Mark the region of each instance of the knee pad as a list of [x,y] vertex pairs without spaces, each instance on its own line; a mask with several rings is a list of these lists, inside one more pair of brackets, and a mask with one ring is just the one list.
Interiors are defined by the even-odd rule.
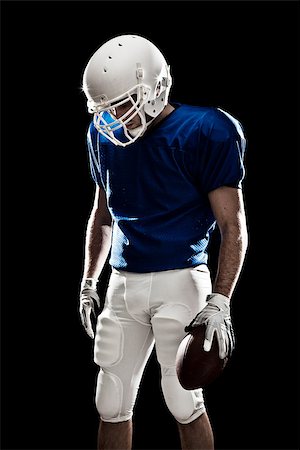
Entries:
[[182,424],[187,424],[193,421],[205,412],[205,407],[203,397],[202,389],[192,390],[187,390],[183,389],[178,380],[175,368],[170,368],[162,367],[162,389],[165,401],[168,408],[171,413],[177,421]]
[[129,420],[132,416],[133,412],[132,408],[125,409],[122,405],[123,403],[123,384],[119,377],[102,369],[100,369],[98,376],[96,393],[95,404],[96,402],[96,407],[101,419],[105,422],[117,423]]

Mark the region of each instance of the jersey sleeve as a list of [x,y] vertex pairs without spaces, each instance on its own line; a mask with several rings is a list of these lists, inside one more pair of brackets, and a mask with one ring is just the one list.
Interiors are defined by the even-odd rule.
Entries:
[[101,176],[101,172],[99,154],[97,134],[97,131],[92,123],[91,123],[88,130],[87,135],[87,145],[89,161],[89,165],[91,176],[95,183],[101,187],[104,188]]
[[206,125],[205,136],[205,145],[201,147],[204,149],[200,159],[200,182],[203,190],[207,193],[222,186],[227,186],[237,188],[241,188],[245,173],[244,158],[246,147],[246,141],[241,124],[237,120],[227,113],[219,109]]

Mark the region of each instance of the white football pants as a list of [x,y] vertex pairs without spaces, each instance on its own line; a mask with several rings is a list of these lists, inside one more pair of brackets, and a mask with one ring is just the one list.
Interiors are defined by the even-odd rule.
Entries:
[[179,383],[176,373],[175,361],[177,350],[181,341],[186,334],[184,328],[206,304],[206,297],[211,291],[210,273],[206,265],[201,265],[194,268],[179,269],[149,273],[132,273],[113,269],[108,286],[104,311],[98,316],[94,350],[94,360],[100,367],[97,383],[96,396],[96,406],[102,420],[108,422],[121,422],[131,419],[138,389],[145,366],[155,343],[157,358],[160,364],[162,379],[162,389],[167,407],[179,423],[187,424],[199,417],[205,410],[202,389],[191,391],[183,389]]

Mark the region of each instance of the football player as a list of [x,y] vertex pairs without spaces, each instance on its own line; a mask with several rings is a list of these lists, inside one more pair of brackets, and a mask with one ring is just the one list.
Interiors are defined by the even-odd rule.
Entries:
[[[94,359],[99,368],[96,393],[96,404],[100,417],[98,449],[130,449],[132,444],[132,417],[138,389],[145,366],[154,346],[160,366],[162,390],[167,407],[176,420],[183,449],[214,449],[214,438],[201,389],[184,390],[178,381],[175,364],[176,353],[188,324],[192,327],[204,323],[207,327],[205,350],[209,351],[215,333],[218,340],[221,358],[225,358],[233,350],[234,340],[230,312],[230,301],[241,271],[247,246],[247,228],[243,201],[242,182],[245,173],[243,161],[246,143],[241,124],[227,112],[215,107],[190,106],[169,100],[172,79],[169,66],[160,50],[150,40],[138,35],[121,35],[106,41],[91,57],[83,74],[83,90],[87,98],[88,110],[93,116],[87,135],[91,175],[95,182],[95,198],[87,226],[85,258],[80,297],[80,311],[82,322],[89,336],[94,339]],[[208,263],[208,242],[217,223],[221,236],[217,274],[212,284]],[[112,269],[105,299],[98,297],[97,283],[109,254]],[[95,335],[91,319],[91,313],[98,314]],[[193,70],[188,71],[189,81],[197,83]]]

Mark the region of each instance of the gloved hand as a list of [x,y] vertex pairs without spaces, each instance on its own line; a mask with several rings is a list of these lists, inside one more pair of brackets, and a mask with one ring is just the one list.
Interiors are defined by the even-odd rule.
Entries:
[[[94,333],[91,320],[91,312],[95,317],[102,312],[103,306],[100,301],[97,291],[97,280],[91,278],[87,278],[82,281],[81,285],[80,298],[80,306],[79,310],[82,324],[86,331],[88,335],[92,338],[94,338]],[[96,313],[96,306],[98,310]]]
[[213,342],[214,332],[216,335],[219,347],[219,357],[222,359],[230,357],[235,346],[235,337],[231,321],[229,300],[228,297],[218,293],[213,293],[207,296],[207,304],[202,311],[198,313],[191,323],[185,328],[185,332],[190,332],[196,327],[202,324],[206,324],[206,330],[204,346],[205,351],[210,351]]

